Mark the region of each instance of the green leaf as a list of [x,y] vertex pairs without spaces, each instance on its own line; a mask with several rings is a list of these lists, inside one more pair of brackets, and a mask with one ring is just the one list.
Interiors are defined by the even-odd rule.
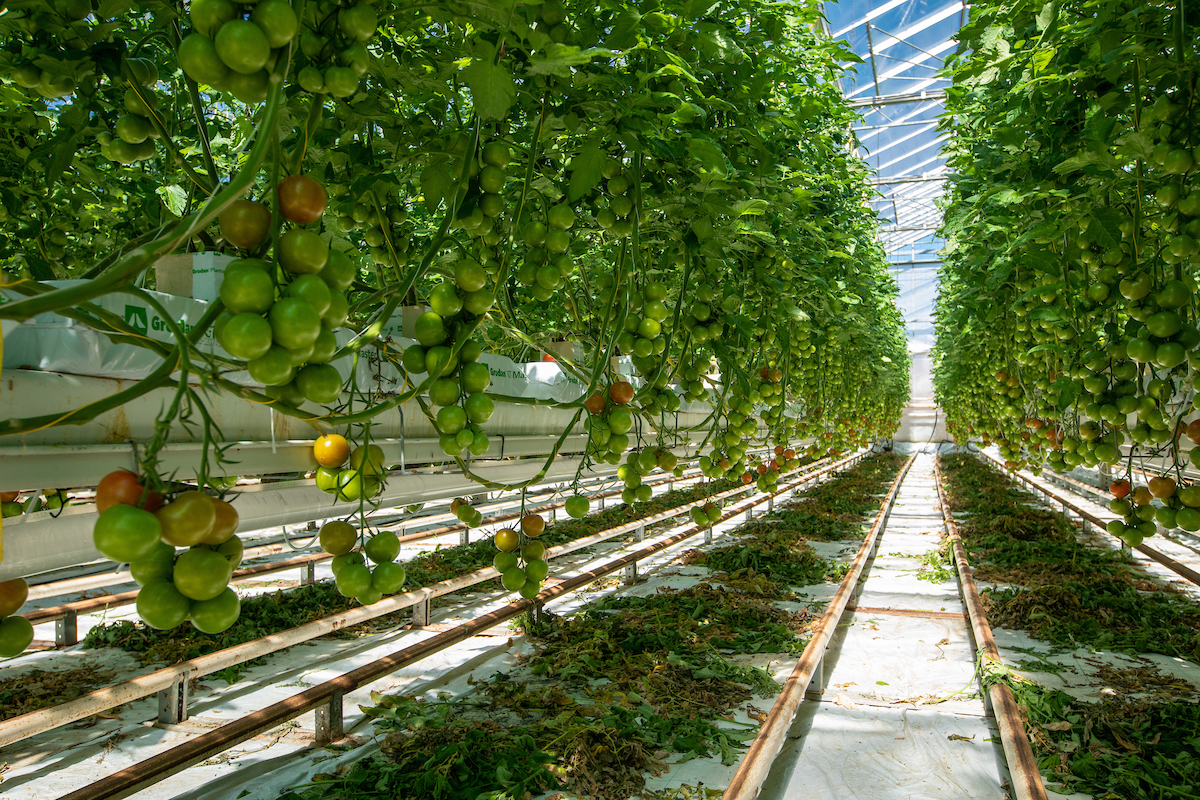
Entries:
[[506,117],[516,99],[516,87],[511,74],[503,67],[493,64],[488,60],[476,60],[462,71],[462,77],[470,89],[475,110],[482,120],[500,120]]
[[1059,175],[1066,175],[1081,170],[1086,167],[1095,165],[1110,169],[1114,169],[1118,166],[1115,159],[1109,154],[1092,151],[1086,151],[1067,159],[1055,166],[1053,172]]
[[771,206],[766,200],[756,198],[739,201],[733,205],[733,215],[737,217],[748,215],[761,215]]
[[625,50],[637,44],[638,32],[641,27],[641,14],[633,8],[628,8],[619,14],[613,24],[612,30],[605,42],[606,46],[615,50]]
[[449,161],[444,156],[434,160],[421,172],[420,183],[424,196],[426,209],[431,212],[439,206],[441,202],[452,190],[454,182]]
[[568,188],[568,201],[574,202],[590,193],[603,177],[603,172],[608,160],[608,156],[605,150],[597,143],[588,143],[582,150],[571,162],[571,175]]
[[183,188],[176,184],[164,186],[156,188],[156,193],[161,199],[171,213],[178,217],[182,217],[185,212],[187,203],[187,193]]
[[1056,23],[1058,16],[1058,6],[1057,2],[1047,2],[1041,9],[1035,18],[1038,30],[1045,32]]
[[1099,206],[1092,210],[1093,222],[1089,224],[1087,233],[1090,240],[1094,243],[1107,249],[1111,249],[1119,246],[1122,239],[1120,228],[1121,223],[1125,221],[1125,216],[1111,207]]
[[688,138],[687,143],[688,154],[700,164],[701,168],[708,172],[724,177],[728,175],[730,170],[729,165],[722,150],[709,139]]
[[578,47],[553,42],[543,51],[530,56],[530,63],[526,71],[531,76],[551,74],[570,78],[571,67],[589,63],[594,58],[605,58],[617,55],[614,51],[602,48],[590,48],[585,50]]

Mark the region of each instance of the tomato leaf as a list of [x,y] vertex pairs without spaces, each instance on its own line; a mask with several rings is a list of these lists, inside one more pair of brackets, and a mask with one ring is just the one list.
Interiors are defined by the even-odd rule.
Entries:
[[584,49],[559,43],[553,43],[544,51],[531,56],[527,72],[531,76],[550,74],[566,77],[570,76],[572,67],[589,63],[594,58],[610,57],[615,55],[614,51],[601,48]]
[[462,77],[470,88],[475,109],[482,120],[499,120],[505,118],[516,100],[516,87],[511,74],[504,67],[493,64],[488,60],[476,60],[462,72]]
[[633,8],[627,8],[618,15],[613,25],[612,30],[605,42],[606,46],[615,50],[622,50],[632,47],[637,43],[639,31],[641,27],[641,14]]
[[187,202],[187,194],[183,188],[176,184],[158,187],[155,191],[157,195],[161,198],[164,204],[171,213],[178,217],[182,217],[186,210]]
[[608,160],[607,153],[596,143],[588,143],[582,150],[571,162],[572,171],[568,188],[568,200],[573,203],[591,192],[603,177],[603,172]]
[[1089,225],[1088,231],[1089,239],[1094,243],[1106,249],[1111,249],[1119,246],[1122,239],[1120,227],[1125,218],[1115,209],[1105,206],[1098,206],[1092,212],[1092,216],[1095,221]]
[[421,173],[420,184],[424,194],[425,206],[431,212],[436,209],[452,189],[454,182],[449,161],[446,157],[440,157],[433,160]]

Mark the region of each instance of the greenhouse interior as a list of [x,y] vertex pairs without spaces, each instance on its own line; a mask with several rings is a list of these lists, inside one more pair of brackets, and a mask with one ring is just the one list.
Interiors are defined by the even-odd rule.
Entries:
[[0,0],[0,794],[7,800],[947,800],[1196,800],[1200,795],[1200,258],[1200,4],[1122,0],[431,0]]

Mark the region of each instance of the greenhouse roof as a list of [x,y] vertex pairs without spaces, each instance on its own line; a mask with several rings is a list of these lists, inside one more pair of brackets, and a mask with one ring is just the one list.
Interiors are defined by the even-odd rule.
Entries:
[[844,39],[863,62],[850,68],[841,81],[844,94],[862,116],[855,130],[860,143],[858,153],[876,173],[872,178],[880,194],[872,204],[885,221],[880,235],[891,260],[896,266],[935,262],[942,243],[935,234],[941,216],[936,204],[943,191],[945,164],[939,149],[946,136],[937,130],[937,117],[944,111],[943,96],[949,81],[938,74],[944,59],[957,46],[953,39],[966,16],[966,8],[962,0],[844,0],[824,5],[830,34],[836,39]]

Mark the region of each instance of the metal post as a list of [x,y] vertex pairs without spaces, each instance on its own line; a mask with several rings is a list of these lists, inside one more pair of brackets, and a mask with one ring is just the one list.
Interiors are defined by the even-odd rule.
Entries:
[[604,495],[600,495],[599,500],[599,508],[603,510],[605,506],[606,499]]
[[337,741],[344,737],[343,712],[343,694],[335,691],[331,696],[328,703],[318,707],[315,711],[315,737],[318,744],[325,744]]
[[636,530],[634,540],[637,542],[641,542],[645,540],[646,526],[641,524]]
[[805,699],[818,700],[823,696],[824,690],[824,670],[823,666],[824,658],[824,654],[822,654],[813,671],[809,686],[805,692]]
[[188,720],[188,697],[189,681],[187,675],[180,675],[172,686],[158,692],[158,722],[166,724],[176,724]]
[[309,585],[315,583],[315,562],[310,562],[301,567],[301,577],[300,581],[301,585]]
[[625,585],[630,585],[635,584],[638,578],[637,563],[633,562],[623,568],[622,575],[622,583]]
[[768,498],[767,504],[768,508],[768,511],[773,511],[774,507],[775,495],[771,494]]
[[464,527],[459,533],[459,545],[462,546],[469,544],[469,528]]
[[745,519],[748,522],[754,519],[753,507],[747,508]]
[[413,606],[413,621],[412,623],[414,627],[427,627],[430,623],[430,602],[428,596]]
[[713,540],[713,533],[711,525],[705,528],[704,537],[704,545],[712,544]]
[[1088,534],[1092,533],[1092,524],[1088,518],[1084,517],[1083,522],[1082,529],[1084,534]]
[[64,617],[55,621],[55,637],[56,645],[60,648],[72,646],[78,643],[78,615],[76,611],[68,610]]

